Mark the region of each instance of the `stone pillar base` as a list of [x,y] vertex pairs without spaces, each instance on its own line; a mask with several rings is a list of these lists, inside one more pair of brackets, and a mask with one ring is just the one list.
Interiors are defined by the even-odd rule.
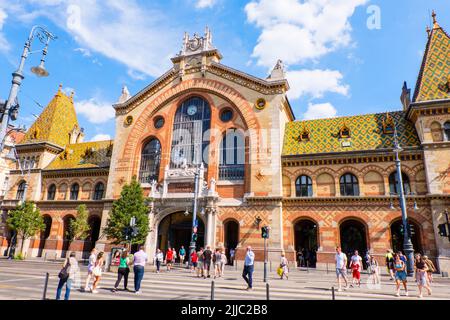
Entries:
[[447,274],[447,277],[449,277],[450,273],[450,257],[440,255],[442,256],[438,256],[437,261],[437,267],[440,273],[442,274],[443,272]]

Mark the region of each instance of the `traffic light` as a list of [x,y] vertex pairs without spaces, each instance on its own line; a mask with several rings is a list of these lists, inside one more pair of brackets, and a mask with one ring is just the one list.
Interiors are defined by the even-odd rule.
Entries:
[[192,236],[192,242],[196,242],[198,238],[198,237],[197,233],[193,233]]
[[449,234],[449,230],[448,230],[449,228],[447,223],[442,224],[438,225],[439,235],[443,237],[447,237],[450,236]]
[[267,239],[269,238],[269,227],[265,226],[264,225],[261,229],[261,234],[262,238]]
[[131,228],[128,226],[127,226],[123,228],[123,233],[125,237],[126,240],[129,240],[131,237]]
[[138,234],[138,228],[134,226],[135,227],[131,227],[131,235],[132,237],[136,237]]

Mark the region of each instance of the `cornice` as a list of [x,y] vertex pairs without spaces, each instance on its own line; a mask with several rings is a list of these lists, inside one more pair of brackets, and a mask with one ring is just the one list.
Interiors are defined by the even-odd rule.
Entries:
[[[348,204],[371,203],[389,203],[391,199],[398,199],[398,196],[356,196],[342,197],[339,196],[335,197],[283,197],[282,203],[287,205],[296,204],[315,204],[319,205],[328,204]],[[406,200],[415,200],[419,203],[424,203],[429,202],[431,196],[427,195],[410,195],[406,196]]]
[[43,170],[42,169],[42,174],[43,178],[67,177],[90,176],[108,176],[109,174],[109,167],[101,167],[99,168],[88,168],[66,169]]
[[92,209],[94,208],[103,209],[104,205],[106,201],[102,199],[103,200],[47,200],[35,201],[36,205],[41,209],[46,208],[56,209],[61,208],[75,208],[79,205],[81,204],[85,204],[88,208]]
[[64,151],[64,147],[48,142],[31,142],[33,143],[18,144],[15,146],[18,153],[25,152],[37,152],[48,151],[55,154],[58,154]]

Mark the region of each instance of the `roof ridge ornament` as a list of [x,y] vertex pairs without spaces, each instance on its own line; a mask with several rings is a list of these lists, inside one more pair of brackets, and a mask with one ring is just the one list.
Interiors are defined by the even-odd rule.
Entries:
[[206,26],[204,35],[200,36],[196,33],[193,34],[192,39],[186,31],[183,38],[183,44],[182,48],[180,52],[177,56],[182,56],[196,54],[201,53],[204,51],[216,50],[212,43],[212,35],[211,31],[208,26]]
[[130,93],[126,85],[125,84],[122,88],[121,95],[119,98],[118,103],[120,104],[125,102],[131,98],[131,97]]
[[433,29],[435,29],[440,28],[440,27],[437,21],[437,15],[434,9],[433,9],[432,13],[433,23]]
[[276,64],[272,70],[271,73],[267,79],[270,80],[274,81],[277,80],[285,79],[285,67],[281,59],[278,59]]

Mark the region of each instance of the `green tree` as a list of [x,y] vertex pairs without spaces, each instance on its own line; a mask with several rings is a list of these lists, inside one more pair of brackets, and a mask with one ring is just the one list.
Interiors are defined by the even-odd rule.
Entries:
[[[124,186],[119,199],[113,202],[112,210],[103,232],[111,240],[113,244],[129,243],[131,239],[132,244],[143,244],[149,232],[149,227],[147,200],[143,194],[143,190],[134,176],[131,183]],[[138,231],[137,236],[127,240],[125,230],[130,224],[131,217],[136,217],[136,227]]]
[[36,207],[34,203],[29,201],[26,201],[20,205],[10,212],[6,222],[9,227],[16,232],[18,236],[22,237],[21,248],[20,253],[24,253],[23,252],[24,241],[35,235],[37,232],[45,229],[43,218],[40,214],[40,210]]
[[77,218],[70,220],[69,225],[69,229],[66,234],[66,238],[70,241],[77,240],[83,240],[89,235],[90,227],[88,220],[88,211],[86,205],[82,204],[77,207]]

